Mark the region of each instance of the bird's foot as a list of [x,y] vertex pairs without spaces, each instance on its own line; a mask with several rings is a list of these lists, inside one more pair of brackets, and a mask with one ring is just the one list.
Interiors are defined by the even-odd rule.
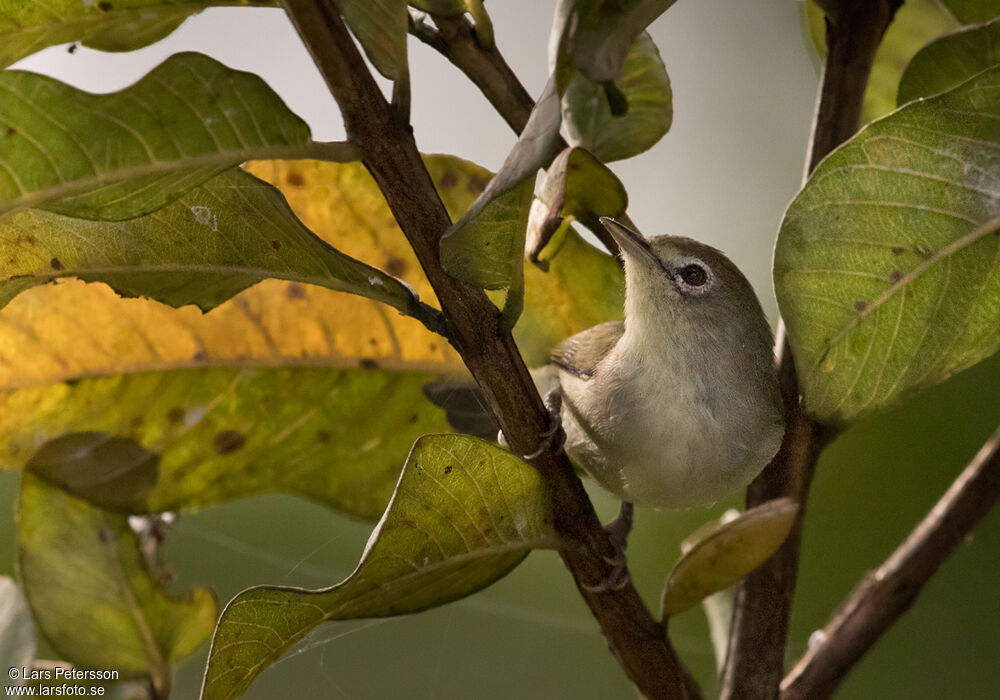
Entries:
[[616,553],[610,557],[603,557],[612,568],[607,576],[593,585],[582,584],[587,591],[594,593],[600,593],[620,590],[629,584],[630,578],[627,567],[627,559],[626,555],[627,539],[633,524],[634,507],[631,502],[623,501],[618,517],[603,527]]
[[565,439],[565,433],[562,429],[561,413],[562,399],[559,389],[555,388],[546,393],[543,401],[549,416],[550,426],[542,433],[538,448],[530,454],[522,455],[523,459],[529,461],[538,457],[549,448],[553,448],[558,453],[562,450]]

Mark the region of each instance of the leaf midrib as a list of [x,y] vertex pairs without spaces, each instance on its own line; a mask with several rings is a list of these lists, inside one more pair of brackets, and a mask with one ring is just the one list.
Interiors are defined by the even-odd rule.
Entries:
[[235,166],[250,160],[287,160],[312,159],[343,163],[360,160],[360,153],[356,146],[349,142],[319,142],[309,141],[301,144],[285,144],[234,148],[170,160],[156,160],[113,170],[103,174],[62,182],[58,185],[22,193],[19,197],[0,202],[0,214],[35,207],[40,207],[47,202],[86,192],[95,188],[142,177],[179,171],[230,165]]
[[824,351],[819,353],[812,366],[814,370],[818,368],[826,354],[865,318],[879,308],[901,290],[905,289],[925,272],[939,262],[955,254],[991,233],[1000,232],[1000,217],[995,217],[984,222],[970,232],[958,238],[937,251],[883,292],[854,317],[847,325],[825,344]]

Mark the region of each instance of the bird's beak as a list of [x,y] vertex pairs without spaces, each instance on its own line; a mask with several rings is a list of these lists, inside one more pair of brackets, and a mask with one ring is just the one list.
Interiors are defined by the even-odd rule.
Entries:
[[625,254],[639,261],[643,261],[658,268],[663,266],[648,241],[639,233],[609,217],[601,217],[600,222],[611,235]]

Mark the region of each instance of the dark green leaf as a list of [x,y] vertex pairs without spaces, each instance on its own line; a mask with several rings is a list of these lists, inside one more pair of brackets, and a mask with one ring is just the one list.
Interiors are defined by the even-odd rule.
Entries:
[[273,5],[265,0],[121,0],[102,3],[95,0],[47,0],[43,2],[20,2],[14,0],[0,4],[0,67],[5,67],[31,54],[53,45],[77,41],[96,49],[106,51],[131,51],[160,40],[171,32],[187,18],[207,7],[222,6]]
[[563,110],[571,143],[585,147],[601,160],[607,162],[628,158],[644,151],[656,144],[669,129],[672,121],[672,102],[670,82],[656,46],[647,32],[638,37],[629,53],[622,72],[616,84],[627,100],[628,110],[623,116],[613,117],[604,86],[576,74],[567,86],[563,99]]
[[921,97],[929,97],[953,88],[982,71],[1000,63],[1000,18],[986,24],[967,28],[940,38],[926,46],[913,57],[900,80],[897,103],[901,105]]
[[214,601],[208,590],[196,588],[183,597],[168,596],[162,589],[162,583],[153,577],[139,548],[138,536],[128,526],[128,516],[109,513],[69,495],[29,472],[23,474],[19,506],[18,541],[19,569],[25,593],[40,631],[63,658],[82,668],[117,669],[123,678],[148,676],[159,693],[169,687],[171,663],[192,653],[210,635],[216,613]]
[[[20,589],[11,577],[1,576],[0,581],[0,666],[4,669],[19,669],[33,666],[36,648],[36,633],[30,610]],[[24,679],[11,679],[4,679],[5,685],[21,685]]]
[[1000,346],[1000,266],[997,255],[1000,226],[1000,120],[1000,68],[991,69],[941,96],[910,104],[869,126],[823,162],[788,209],[778,238],[774,267],[776,293],[788,329],[807,409],[823,420],[843,420],[890,404],[906,394],[926,388],[987,357]]
[[[561,0],[556,10],[553,32],[562,37],[559,43],[560,50],[567,52],[574,67],[588,79],[597,83],[613,82],[621,86],[619,79],[633,44],[649,24],[673,4],[674,0]],[[560,64],[566,59],[560,55],[556,60]]]
[[435,436],[422,437],[414,446],[387,511],[376,528],[354,573],[337,586],[317,591],[270,587],[251,588],[232,599],[221,616],[212,644],[201,699],[235,698],[247,689],[257,675],[318,624],[330,620],[401,615],[439,606],[484,588],[515,568],[531,549],[557,546],[547,499],[538,473],[523,461],[494,445],[466,436]]
[[408,21],[407,0],[338,0],[337,7],[343,15],[346,22],[357,37],[369,59],[379,72],[390,80],[398,80],[405,77],[407,72],[407,59],[406,46]]
[[122,222],[97,222],[70,218],[49,212],[26,209],[0,218],[0,308],[25,289],[62,277],[104,282],[126,297],[147,296],[177,307],[193,303],[206,312],[264,278],[278,278],[353,293],[381,301],[407,314],[421,316],[425,313],[410,290],[397,279],[342,254],[307,229],[295,216],[278,190],[236,167],[187,193],[182,199],[152,214]]
[[767,502],[741,514],[733,520],[711,524],[693,534],[682,546],[684,552],[669,575],[663,591],[661,607],[665,618],[687,610],[711,595],[733,585],[768,559],[787,538],[799,508],[791,499],[783,498]]
[[961,24],[968,24],[984,22],[1000,16],[1000,4],[995,0],[940,0]]
[[82,92],[46,76],[19,71],[0,72],[0,90],[5,95],[0,107],[0,212],[33,207],[85,218],[115,220],[131,218],[156,210],[215,175],[251,158],[312,157],[355,159],[357,150],[344,144],[312,144],[308,128],[258,76],[229,69],[211,58],[195,53],[176,54],[131,87],[112,94],[98,95]]
[[560,106],[554,78],[550,78],[532,113],[524,130],[501,168],[465,214],[441,239],[441,258],[443,267],[457,279],[489,289],[509,288],[516,289],[523,284],[523,258],[525,229],[537,171],[550,158],[557,139],[560,122]]
[[80,432],[63,435],[42,445],[25,466],[27,470],[71,495],[106,509],[136,513],[157,481],[159,455],[144,448],[134,440],[95,432]]

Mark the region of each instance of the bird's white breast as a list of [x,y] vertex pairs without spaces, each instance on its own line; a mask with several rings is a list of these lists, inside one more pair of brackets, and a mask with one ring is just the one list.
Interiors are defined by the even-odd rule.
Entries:
[[[783,431],[772,412],[762,410],[742,392],[716,383],[711,376],[693,374],[691,369],[664,352],[649,353],[647,348],[631,349],[623,339],[588,380],[560,371],[560,385],[563,396],[563,424],[567,435],[566,450],[570,457],[608,490],[633,503],[675,508],[709,505],[747,484],[777,451]],[[654,356],[657,362],[643,361]]]

